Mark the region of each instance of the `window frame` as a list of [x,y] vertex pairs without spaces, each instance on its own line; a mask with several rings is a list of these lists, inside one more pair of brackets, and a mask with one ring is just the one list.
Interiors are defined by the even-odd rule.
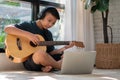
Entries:
[[40,8],[39,10],[39,6],[53,6],[60,9],[65,9],[65,5],[64,4],[56,3],[48,1],[40,0],[19,0],[22,1],[26,1],[31,3],[32,9],[32,18],[31,16],[32,20],[37,20],[37,16],[39,12]]

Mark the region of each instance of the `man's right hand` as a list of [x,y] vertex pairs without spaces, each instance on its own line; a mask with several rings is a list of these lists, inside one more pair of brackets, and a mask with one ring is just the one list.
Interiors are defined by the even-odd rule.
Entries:
[[26,37],[32,42],[36,45],[39,45],[40,40],[38,36],[37,35],[32,33],[28,33],[28,35]]

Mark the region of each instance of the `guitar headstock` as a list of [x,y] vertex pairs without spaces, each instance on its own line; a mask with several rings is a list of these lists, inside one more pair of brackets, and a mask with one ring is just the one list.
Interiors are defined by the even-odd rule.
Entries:
[[84,48],[85,47],[83,43],[84,42],[77,41],[73,41],[76,47],[79,47]]

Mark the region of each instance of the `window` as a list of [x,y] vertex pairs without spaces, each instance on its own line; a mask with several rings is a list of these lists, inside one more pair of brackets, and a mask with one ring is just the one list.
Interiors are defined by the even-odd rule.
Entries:
[[[49,6],[53,6],[57,8],[60,14],[60,18],[61,18],[54,26],[54,27],[50,29],[53,34],[54,40],[63,40],[64,38],[64,22],[65,24],[64,19],[65,21],[64,17],[65,13],[64,11],[65,5],[65,1],[67,0],[38,0],[34,1],[30,0],[1,0],[0,3],[0,51],[1,53],[3,49],[4,51],[5,44],[4,46],[5,35],[6,35],[3,30],[6,25],[10,24],[14,24],[26,21],[36,20],[37,18],[38,12],[44,7]],[[36,1],[38,1],[38,4],[36,4]]]
[[5,34],[3,30],[6,25],[11,24],[19,23],[25,21],[30,21],[31,19],[31,4],[27,2],[16,1],[14,0],[15,1],[11,0],[4,0],[0,1],[0,49],[1,51],[0,52],[2,52],[2,49],[5,47],[4,42],[5,38]]
[[46,1],[53,2],[63,4],[65,4],[65,1],[67,0],[43,0]]

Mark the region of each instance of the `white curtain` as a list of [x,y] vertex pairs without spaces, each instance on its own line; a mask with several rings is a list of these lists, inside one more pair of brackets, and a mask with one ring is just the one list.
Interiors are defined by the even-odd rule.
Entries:
[[64,34],[65,35],[64,38],[66,40],[72,40],[72,33],[73,35],[72,30],[72,20],[71,22],[72,18],[71,20],[72,16],[71,18],[72,14],[71,11],[72,13],[71,8],[71,1],[73,0],[66,0],[65,9],[65,21]]
[[84,50],[91,51],[91,50],[95,50],[94,41],[94,33],[93,24],[92,15],[89,10],[85,10],[84,7],[83,2],[82,4],[81,0],[66,0],[65,15],[65,30],[64,28],[65,32],[65,38],[63,39],[67,40],[71,40],[80,41],[84,42],[85,46]]

